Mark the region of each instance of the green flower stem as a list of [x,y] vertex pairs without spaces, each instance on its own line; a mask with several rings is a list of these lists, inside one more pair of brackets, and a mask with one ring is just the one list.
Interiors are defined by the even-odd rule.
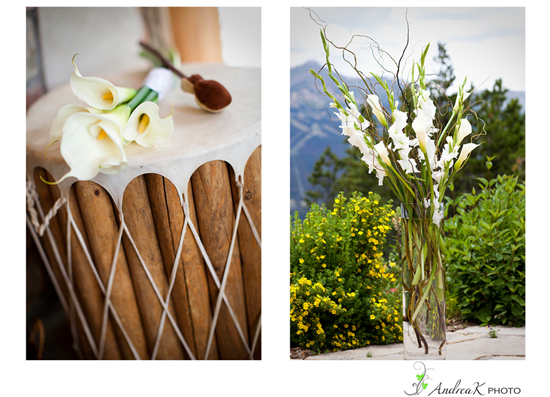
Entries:
[[350,96],[347,88],[341,86],[340,82],[332,75],[332,68],[329,59],[329,47],[325,37],[322,30],[320,30],[320,32],[324,49],[326,56],[326,61],[328,70],[328,74],[335,83],[342,93],[348,97]]
[[333,95],[329,92],[322,77],[312,69],[310,69],[310,73],[315,77],[319,79],[322,83],[324,92],[331,98],[337,107],[338,108],[342,110],[347,117],[349,114]]
[[158,98],[158,94],[156,91],[150,90],[150,91],[142,102],[142,103],[145,102],[151,101],[152,102],[157,102]]
[[445,135],[447,130],[451,124],[453,120],[456,115],[456,113],[454,110],[447,124],[442,132],[439,137],[438,141],[437,146],[439,146],[442,140]]
[[430,174],[425,176],[429,179],[430,195],[431,202],[433,203],[434,197],[433,180],[429,159],[427,153],[428,152],[421,151],[423,152],[426,165],[427,174]]
[[144,101],[147,96],[152,90],[146,86],[142,86],[134,97],[126,106],[128,106],[129,107],[131,112],[140,104]]
[[415,195],[410,186],[409,185],[395,169],[391,164],[389,166],[391,169],[395,174],[401,181],[403,184],[410,192],[413,196]]

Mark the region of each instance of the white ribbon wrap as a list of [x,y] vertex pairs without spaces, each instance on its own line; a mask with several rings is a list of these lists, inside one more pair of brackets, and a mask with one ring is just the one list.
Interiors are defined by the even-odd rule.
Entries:
[[174,84],[173,74],[169,69],[158,67],[151,70],[148,74],[145,80],[143,85],[147,87],[156,92],[157,92],[159,101],[163,99],[173,86]]

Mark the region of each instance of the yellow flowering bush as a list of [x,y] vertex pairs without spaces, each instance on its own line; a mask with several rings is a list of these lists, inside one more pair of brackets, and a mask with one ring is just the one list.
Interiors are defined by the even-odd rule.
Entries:
[[385,344],[402,340],[402,320],[400,295],[394,287],[398,285],[399,270],[394,263],[383,263],[382,250],[392,224],[391,219],[395,214],[390,204],[380,206],[378,194],[370,193],[367,198],[356,192],[348,200],[341,193],[335,200],[332,210],[313,204],[302,222],[296,214],[292,223],[291,238],[290,310],[291,340],[292,345],[323,351],[333,351],[366,346],[370,344]]

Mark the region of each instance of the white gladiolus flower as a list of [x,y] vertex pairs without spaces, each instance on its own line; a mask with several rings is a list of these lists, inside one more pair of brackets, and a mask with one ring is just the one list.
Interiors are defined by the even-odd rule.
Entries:
[[380,141],[378,144],[374,145],[374,148],[382,160],[386,165],[391,165],[391,161],[390,160],[388,151],[383,141]]
[[369,168],[369,174],[372,173],[373,168],[376,172],[379,181],[379,186],[383,186],[383,179],[386,174],[385,170],[379,162],[375,153],[371,148],[367,153],[363,153],[362,160]]
[[360,114],[355,105],[351,104],[348,110],[349,115],[347,117],[342,110],[335,114],[341,121],[340,127],[342,130],[342,134],[348,136],[348,142],[352,145],[359,148],[362,154],[368,153],[370,149],[364,139],[370,139],[363,131],[371,124],[366,120],[361,123],[358,118]]
[[122,132],[128,119],[130,110],[125,106],[120,106],[109,112],[103,112],[95,114],[82,112],[71,115],[66,121],[63,128],[63,134],[60,147],[61,153],[71,170],[62,177],[60,181],[68,177],[75,177],[81,180],[89,180],[95,177],[99,172],[107,174],[116,174],[126,167],[127,161],[123,147]]
[[439,202],[435,202],[436,205],[434,209],[433,219],[433,223],[439,227],[442,219],[443,219],[443,211],[441,210],[441,206]]
[[441,179],[444,175],[444,171],[442,170],[438,170],[440,171],[436,171],[432,172],[432,178],[439,184],[441,181]]
[[153,147],[165,143],[172,135],[174,127],[172,113],[166,119],[161,119],[159,115],[159,107],[153,102],[144,102],[137,107],[132,113],[123,132],[123,138],[128,142],[134,141],[138,144],[145,147]]
[[416,161],[413,159],[406,158],[401,157],[403,158],[397,161],[405,172],[406,174],[411,173],[415,173],[420,172],[418,171]]
[[376,95],[368,95],[367,98],[367,102],[371,107],[373,112],[377,118],[383,125],[387,127],[389,125],[388,124],[381,107],[378,96]]
[[418,143],[422,151],[425,152],[426,150],[426,145],[427,135],[428,131],[432,128],[432,119],[431,119],[423,113],[420,113],[415,119],[412,124],[412,127],[416,134],[417,135]]
[[[403,128],[407,125],[407,113],[396,109],[393,113],[394,121],[393,126],[389,128],[395,127],[397,131],[402,132]],[[396,103],[397,105],[397,100]]]
[[94,108],[102,110],[110,110],[115,108],[116,106],[129,100],[136,95],[136,90],[131,88],[123,88],[117,87],[105,79],[94,77],[83,77],[80,73],[74,61],[73,57],[74,72],[70,78],[70,85],[73,92],[78,98]]
[[340,119],[341,123],[340,127],[342,130],[342,134],[348,136],[352,136],[353,132],[355,128],[353,121],[344,114],[342,110],[341,109],[338,113],[334,112],[335,115]]
[[454,146],[452,150],[449,148],[453,146],[453,141],[452,137],[447,137],[446,139],[447,143],[445,144],[438,164],[443,168],[444,168],[446,164],[451,162],[452,160],[457,158],[458,154],[459,147],[458,145]]
[[407,126],[407,113],[397,110],[395,110],[393,114],[395,120],[392,126],[388,130],[389,137],[391,137],[396,149],[403,149],[409,142],[408,137],[403,133],[403,129]]
[[[436,152],[437,148],[436,147],[434,140],[433,140],[429,138],[426,141],[426,153],[432,170],[437,167]],[[421,151],[421,153],[419,153],[419,158],[424,161],[424,155]]]
[[470,134],[471,134],[472,130],[471,126],[469,122],[465,117],[461,122],[460,129],[459,127],[457,142],[457,147],[461,143],[464,138]]
[[369,153],[371,150],[365,141],[365,138],[369,139],[362,131],[358,130],[354,130],[354,132],[350,138],[348,140],[349,143],[356,147],[360,150],[362,154]]
[[455,165],[455,168],[459,169],[462,165],[472,150],[474,150],[480,144],[468,143],[464,145],[463,146],[460,155]]
[[397,150],[406,152],[406,156],[401,156],[401,158],[406,158],[408,155],[409,150],[410,152],[410,139],[406,135],[402,133],[402,134],[395,136],[390,136],[393,140],[394,145],[394,149]]
[[418,105],[419,109],[417,111],[417,115],[420,115],[422,113],[428,117],[433,120],[435,117],[436,109],[435,105],[431,99],[430,101],[430,91],[426,90],[419,89],[418,101]]

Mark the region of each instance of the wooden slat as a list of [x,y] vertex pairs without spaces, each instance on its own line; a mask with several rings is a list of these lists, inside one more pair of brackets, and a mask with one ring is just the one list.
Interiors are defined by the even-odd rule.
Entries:
[[[208,335],[212,322],[212,313],[209,299],[209,291],[206,266],[199,248],[189,225],[186,232],[182,249],[182,260],[191,314],[193,321],[194,336],[198,354],[197,359],[204,359],[207,345]],[[174,185],[165,180],[166,197],[171,223],[174,246],[174,250],[177,250],[177,245],[181,236],[184,219],[183,209],[180,204],[180,199],[177,190]],[[197,229],[198,225],[191,184],[189,183],[187,192],[190,220]],[[210,361],[219,359],[216,337],[214,338],[209,356]]]
[[[238,235],[242,265],[243,278],[245,291],[247,313],[249,332],[251,339],[254,337],[261,313],[261,249],[256,240],[248,220],[243,212],[238,227]],[[243,201],[247,208],[260,239],[261,239],[261,147],[258,147],[248,160],[244,173]],[[239,198],[239,190],[235,184],[232,185],[233,199],[236,211]],[[254,354],[254,359],[261,359],[261,355],[260,340],[258,340]],[[234,174],[230,166],[230,178],[234,180]]]
[[[81,305],[97,347],[99,350],[103,316],[104,304],[105,300],[104,296],[89,264],[84,250],[79,241],[74,228],[71,228],[71,251],[74,277],[76,289],[79,299]],[[91,257],[90,246],[77,199],[74,185],[70,188],[69,198],[70,210],[75,223],[81,234],[87,249]],[[104,353],[103,358],[107,360],[116,360],[121,359],[121,354],[117,345],[117,340],[113,328],[113,320],[109,319],[106,330]],[[58,212],[63,224],[67,223],[67,212],[65,206]]]
[[[235,219],[229,176],[226,163],[222,161],[213,161],[200,166],[191,178],[200,234],[203,243],[218,277],[221,282],[228,257]],[[234,311],[245,338],[246,343],[249,344],[247,319],[246,314],[243,282],[238,241],[233,250],[232,261],[225,293]],[[222,303],[216,330],[217,340],[221,359],[248,359],[248,353],[229,314],[227,307]],[[218,296],[218,291],[212,278],[209,276],[210,293],[212,305],[214,305]]]
[[[114,256],[119,230],[118,217],[113,206],[110,195],[98,184],[88,181],[82,181],[75,184],[76,196],[89,241],[93,260],[105,288],[107,287],[111,266]],[[121,320],[128,335],[141,359],[148,359],[150,356],[134,289],[133,283],[125,253],[121,246],[117,257],[116,268],[111,295],[111,300]],[[131,354],[125,341],[119,338],[119,347],[124,358],[128,358]]]
[[[125,190],[122,209],[125,221],[142,258],[158,289],[163,300],[167,297],[168,281],[166,275],[149,200],[144,176],[139,176],[129,183]],[[123,239],[125,250],[131,270],[134,286],[138,300],[149,347],[153,348],[157,335],[163,309],[140,261],[126,234]],[[167,316],[165,323],[158,351],[157,359],[184,359],[183,346],[180,342],[172,325]],[[170,313],[176,319],[173,300],[171,300],[169,306]]]
[[[145,178],[157,235],[159,243],[167,279],[171,280],[173,267],[176,257],[179,239],[175,242],[172,234],[171,225],[176,220],[170,219],[165,191],[165,181],[163,177],[157,174],[147,174]],[[197,354],[193,331],[193,322],[192,322],[186,285],[182,262],[180,257],[177,269],[171,299],[174,305],[179,327],[184,337],[194,356]]]

